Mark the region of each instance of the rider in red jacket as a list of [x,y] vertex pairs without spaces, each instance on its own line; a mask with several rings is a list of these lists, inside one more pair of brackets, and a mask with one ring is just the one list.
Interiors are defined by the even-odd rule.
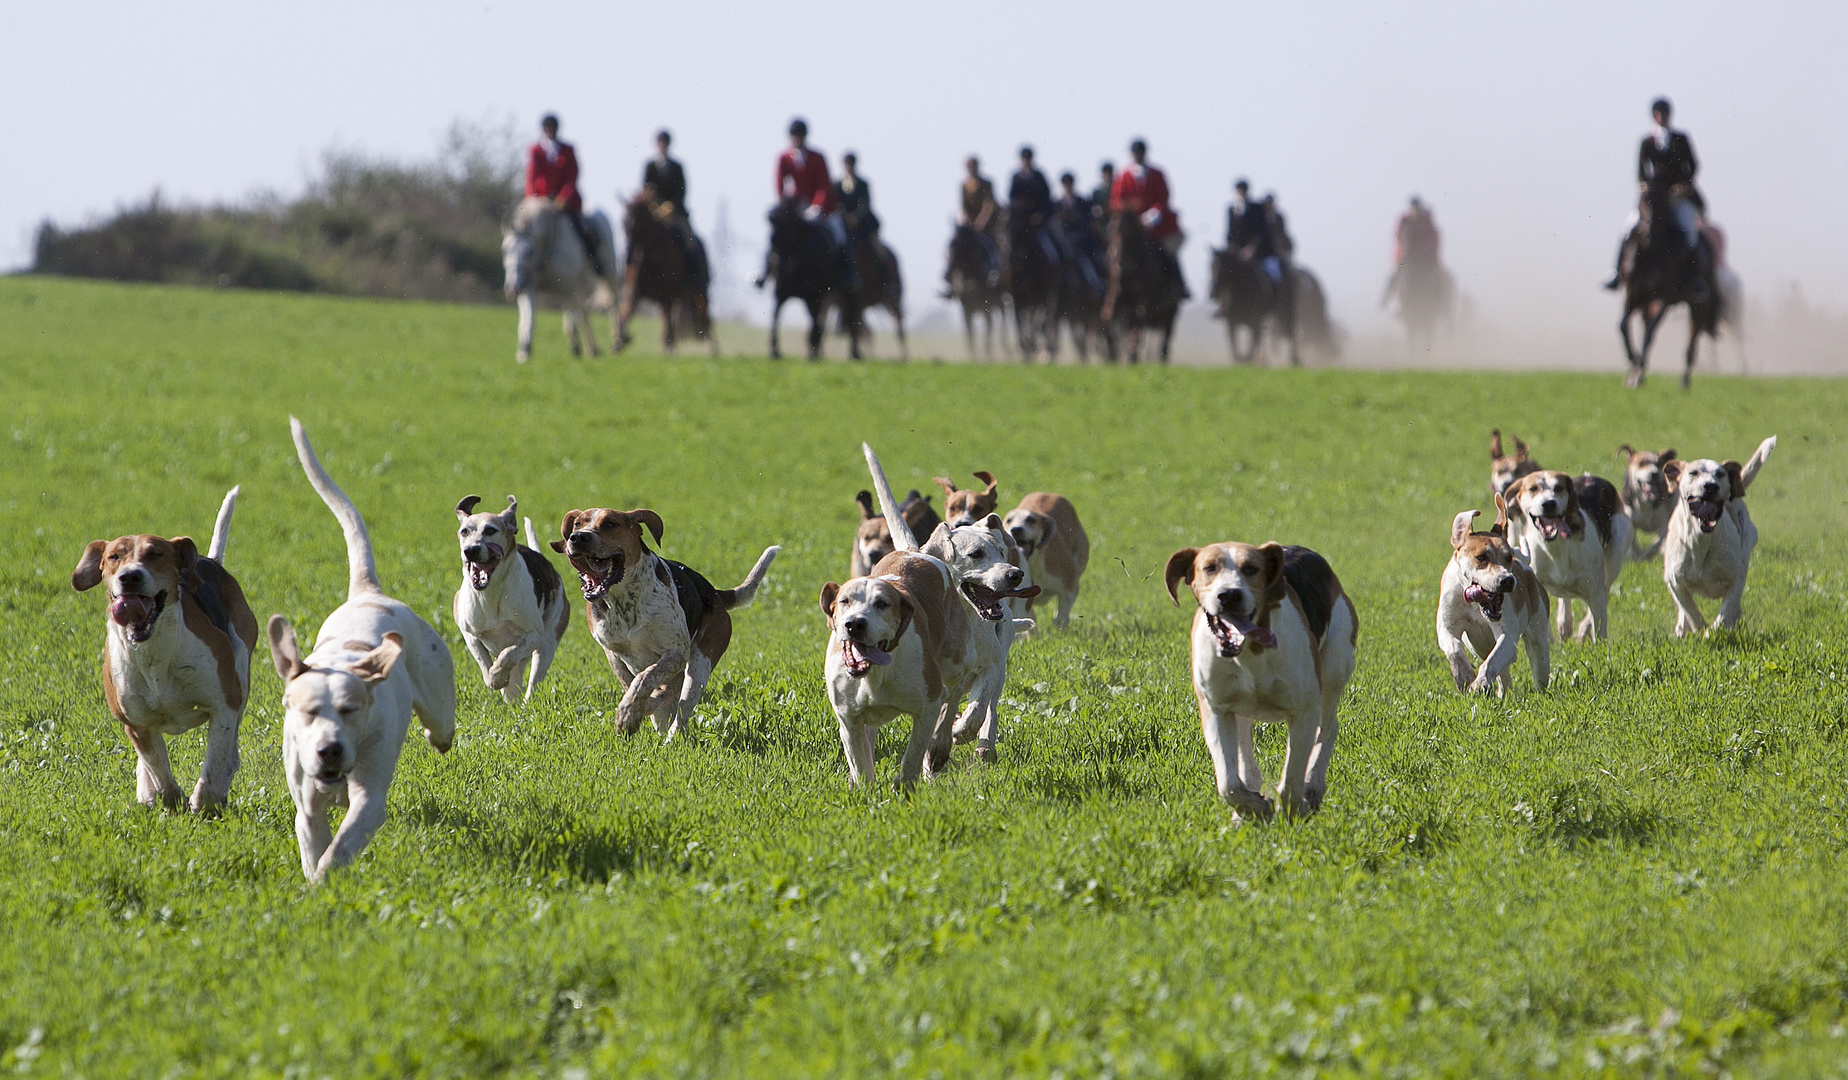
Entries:
[[529,148],[524,195],[547,199],[566,216],[580,240],[597,275],[602,278],[606,273],[598,252],[598,246],[582,219],[582,199],[578,187],[579,167],[573,146],[558,139],[559,120],[556,115],[548,114],[541,119],[542,139]]
[[821,152],[808,148],[806,142],[808,130],[805,120],[797,117],[789,126],[790,145],[778,156],[775,182],[778,199],[792,201],[807,219],[822,223],[844,268],[851,287],[858,289],[858,272],[853,259],[849,257],[849,242],[844,223],[838,212],[834,188],[825,159]]
[[1130,144],[1132,163],[1116,175],[1111,191],[1110,204],[1112,211],[1129,210],[1137,214],[1151,238],[1156,240],[1169,259],[1171,272],[1181,283],[1183,295],[1191,295],[1180,272],[1177,255],[1184,238],[1178,223],[1178,216],[1169,205],[1169,191],[1165,175],[1160,169],[1146,163],[1147,150],[1145,141],[1138,139]]

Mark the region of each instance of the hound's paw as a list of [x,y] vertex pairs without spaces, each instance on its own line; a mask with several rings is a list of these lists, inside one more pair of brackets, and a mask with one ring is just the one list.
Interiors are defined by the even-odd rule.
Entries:
[[985,764],[993,764],[998,762],[998,752],[993,745],[983,743],[976,748],[974,757],[977,762]]
[[1319,812],[1325,797],[1325,793],[1323,789],[1315,787],[1310,787],[1305,790],[1303,801],[1303,809],[1308,814],[1314,814]]
[[202,781],[191,796],[190,805],[192,811],[204,817],[215,818],[221,816],[227,803],[227,794],[207,791]]
[[1242,820],[1246,818],[1266,822],[1271,821],[1275,813],[1272,801],[1259,793],[1240,787],[1226,793],[1225,800],[1233,810],[1235,819]]
[[427,729],[424,732],[426,740],[430,746],[440,753],[446,753],[453,747],[453,733],[446,737],[440,737],[435,733]]

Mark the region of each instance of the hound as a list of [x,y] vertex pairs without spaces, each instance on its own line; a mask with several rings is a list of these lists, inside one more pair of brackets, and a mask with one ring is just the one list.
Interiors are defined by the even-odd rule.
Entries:
[[998,493],[996,481],[992,474],[979,470],[971,473],[986,484],[986,489],[979,491],[958,489],[951,480],[945,477],[937,477],[933,480],[944,490],[946,499],[944,520],[954,526],[970,525],[996,510],[998,503]]
[[[296,831],[304,875],[316,885],[358,856],[385,820],[387,796],[413,713],[419,719],[427,742],[442,754],[451,749],[455,725],[455,682],[451,655],[441,636],[408,606],[383,594],[366,525],[353,503],[323,470],[298,419],[290,418],[293,439],[307,478],[343,528],[349,563],[348,599],[323,621],[313,651],[304,658],[288,619],[272,614],[267,627],[272,660],[284,683],[283,755],[286,780],[297,808]],[[350,807],[336,834],[331,831],[326,814],[335,806]]]
[[[1072,504],[1063,496],[1049,491],[1028,494],[1004,519],[1004,524],[1026,558],[1033,583],[1057,597],[1059,602],[1054,624],[1060,630],[1066,629],[1079,591],[1080,580],[1088,564],[1089,541]],[[1024,612],[1030,613],[1035,601],[1028,600]]]
[[[823,670],[853,785],[867,785],[874,775],[874,745],[878,728],[902,715],[911,715],[913,724],[897,782],[902,790],[946,767],[952,746],[954,705],[972,691],[1001,654],[1000,637],[983,623],[959,588],[958,576],[948,562],[923,551],[899,512],[873,450],[862,446],[896,551],[876,564],[869,575],[823,586],[818,599],[830,632]],[[933,537],[949,529],[946,522]]]
[[509,494],[507,508],[499,514],[473,512],[480,496],[468,495],[457,504],[458,535],[463,563],[463,580],[454,597],[453,614],[470,653],[478,665],[488,689],[500,691],[507,704],[519,704],[529,699],[549,668],[569,621],[569,609],[558,573],[537,549],[530,519],[526,521],[527,544],[516,542],[517,500]]
[[1286,818],[1318,811],[1326,793],[1327,771],[1338,733],[1338,701],[1354,669],[1358,624],[1356,609],[1327,562],[1311,549],[1271,544],[1220,543],[1176,551],[1167,562],[1164,581],[1177,606],[1179,583],[1186,581],[1198,602],[1191,633],[1192,672],[1205,741],[1214,765],[1217,791],[1239,816],[1269,819],[1273,813],[1251,739],[1253,722],[1287,723],[1288,744],[1277,795]]
[[689,720],[732,636],[731,611],[749,606],[781,546],[767,547],[743,581],[733,589],[716,590],[707,578],[683,564],[657,555],[643,539],[644,528],[658,546],[665,526],[656,511],[597,509],[568,511],[561,523],[561,539],[551,543],[553,550],[565,554],[580,578],[589,627],[624,690],[616,712],[621,734],[633,735],[646,715],[665,740],[671,740]]
[[[862,490],[855,496],[861,512],[861,521],[856,532],[850,557],[849,577],[864,577],[875,564],[896,549],[889,529],[870,491]],[[900,511],[915,536],[930,536],[942,520],[931,505],[929,498],[913,488],[900,505]]]
[[1451,533],[1453,553],[1442,576],[1436,618],[1437,637],[1459,691],[1505,695],[1512,685],[1510,670],[1520,641],[1526,640],[1529,664],[1538,690],[1544,692],[1549,684],[1550,661],[1549,598],[1539,581],[1506,540],[1508,522],[1506,501],[1497,495],[1497,520],[1487,533],[1471,532],[1471,523],[1479,511],[1463,511],[1454,517]]
[[998,736],[998,707],[1006,679],[1009,654],[1020,633],[1033,627],[1033,621],[1016,617],[1016,605],[1030,604],[1040,591],[1032,581],[1023,556],[998,515],[991,514],[974,524],[957,528],[943,522],[920,550],[949,565],[956,579],[957,590],[977,618],[977,633],[993,633],[999,646],[992,654],[984,650],[987,661],[975,678],[968,706],[953,725],[952,736],[957,743],[977,741],[976,756],[979,761],[995,761]]
[[222,809],[239,762],[238,734],[248,695],[250,654],[257,641],[257,624],[236,580],[223,566],[230,524],[239,489],[235,486],[223,499],[206,556],[200,556],[191,537],[166,539],[146,533],[90,542],[70,579],[80,593],[106,583],[109,600],[103,675],[105,700],[137,751],[137,801],[146,806],[177,806],[185,795],[171,772],[165,737],[208,724],[202,772],[189,801],[193,811],[211,813]]
[[[1626,443],[1618,449],[1618,457],[1625,462],[1625,478],[1620,493],[1623,511],[1631,519],[1633,535],[1632,560],[1645,561],[1656,556],[1661,549],[1666,528],[1675,506],[1674,495],[1663,468],[1676,459],[1676,451],[1671,448],[1658,452],[1637,451]],[[1641,546],[1640,531],[1656,534],[1656,540],[1645,549]]]
[[1510,542],[1522,554],[1545,589],[1557,599],[1556,629],[1561,641],[1573,635],[1572,600],[1584,601],[1587,611],[1577,628],[1577,640],[1598,641],[1608,637],[1608,589],[1617,579],[1634,540],[1630,519],[1622,513],[1617,490],[1609,481],[1586,473],[1575,480],[1561,471],[1532,472],[1512,485],[1507,494]]
[[1669,462],[1664,468],[1670,483],[1677,486],[1679,495],[1663,539],[1664,579],[1677,607],[1676,637],[1698,632],[1704,624],[1697,597],[1719,598],[1722,604],[1711,628],[1733,628],[1742,615],[1742,598],[1758,533],[1745,503],[1745,493],[1776,445],[1776,436],[1765,438],[1744,466],[1735,461],[1694,460]]
[[1505,495],[1510,487],[1518,480],[1540,469],[1540,465],[1529,456],[1529,446],[1516,436],[1512,436],[1516,451],[1514,455],[1504,455],[1500,430],[1492,430],[1491,447],[1491,494]]

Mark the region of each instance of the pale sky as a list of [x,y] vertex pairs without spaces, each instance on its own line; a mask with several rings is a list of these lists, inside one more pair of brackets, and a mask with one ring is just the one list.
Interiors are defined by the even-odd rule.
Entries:
[[835,172],[841,151],[856,149],[917,308],[935,291],[964,155],[976,151],[1002,187],[1020,143],[1032,142],[1049,174],[1070,166],[1084,188],[1140,134],[1167,173],[1189,240],[1183,254],[1197,293],[1236,175],[1279,195],[1304,262],[1324,277],[1337,318],[1354,330],[1374,329],[1395,216],[1414,191],[1434,205],[1448,262],[1484,317],[1502,326],[1582,330],[1615,322],[1615,301],[1598,289],[1634,195],[1634,156],[1653,96],[1670,95],[1701,159],[1701,182],[1751,294],[1770,297],[1795,280],[1814,303],[1848,309],[1848,129],[1838,113],[1848,96],[1848,6],[1837,4],[1479,4],[979,3],[951,0],[925,5],[334,3],[306,5],[90,2],[6,5],[0,22],[0,267],[28,263],[32,229],[45,216],[69,225],[160,189],[179,200],[236,199],[261,188],[295,192],[330,145],[411,158],[429,157],[452,119],[516,119],[525,127],[555,109],[581,156],[588,202],[606,208],[635,187],[655,129],[670,126],[689,173],[694,224],[710,237],[721,198],[728,204],[743,274],[762,250],[774,159],[791,116],[804,115]]

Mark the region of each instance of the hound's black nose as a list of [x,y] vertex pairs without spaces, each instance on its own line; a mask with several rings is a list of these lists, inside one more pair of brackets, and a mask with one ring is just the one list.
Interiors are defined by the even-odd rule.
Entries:
[[338,764],[344,754],[343,745],[339,742],[334,742],[317,749],[317,755],[324,764],[330,763]]
[[144,585],[147,579],[147,575],[145,571],[138,568],[133,568],[121,572],[117,577],[118,583],[125,588],[134,588]]
[[1500,580],[1495,590],[1500,593],[1508,594],[1513,592],[1515,588],[1515,580],[1511,577],[1507,577]]
[[1558,505],[1555,501],[1549,500],[1542,504],[1540,516],[1547,517],[1558,516]]
[[1006,575],[1006,580],[1010,588],[1019,586],[1024,577],[1024,572],[1018,568],[1012,568]]
[[1222,611],[1236,609],[1241,605],[1244,595],[1242,590],[1237,589],[1223,590],[1217,596],[1218,602]]
[[595,535],[592,531],[580,530],[570,534],[568,538],[568,542],[571,546],[588,545],[594,541]]
[[482,545],[472,545],[463,549],[464,558],[469,562],[478,563],[487,561],[489,554],[487,548]]
[[855,616],[844,621],[844,627],[849,634],[853,635],[857,635],[863,632],[867,626],[867,620],[863,617]]

